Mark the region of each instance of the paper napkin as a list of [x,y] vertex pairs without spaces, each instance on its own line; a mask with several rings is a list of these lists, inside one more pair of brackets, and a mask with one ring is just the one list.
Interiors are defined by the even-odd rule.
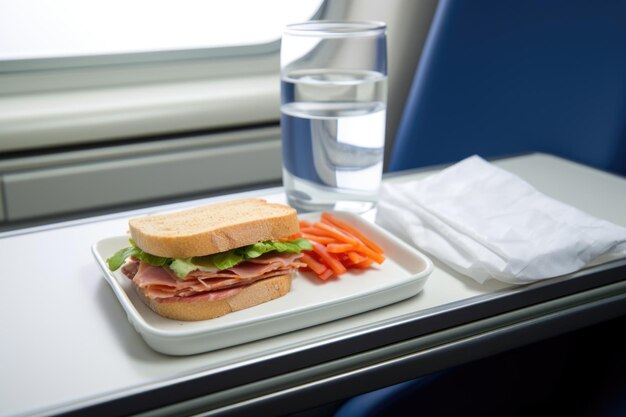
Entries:
[[383,184],[376,222],[396,234],[404,238],[457,271],[482,283],[490,279],[516,284],[528,283],[577,271],[601,256],[626,257],[626,228],[592,216],[541,193],[520,178],[491,164],[478,156],[472,156],[425,179],[400,183]]

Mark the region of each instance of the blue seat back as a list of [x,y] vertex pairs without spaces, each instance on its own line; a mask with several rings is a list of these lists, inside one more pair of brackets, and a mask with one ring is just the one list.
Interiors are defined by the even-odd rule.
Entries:
[[469,0],[440,0],[398,131],[389,165],[390,171],[456,161],[473,154],[490,157],[529,152],[545,152],[626,176],[626,1],[620,0]]

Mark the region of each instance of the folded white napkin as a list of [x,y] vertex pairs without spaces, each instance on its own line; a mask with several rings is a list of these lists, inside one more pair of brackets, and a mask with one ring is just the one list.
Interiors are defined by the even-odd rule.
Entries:
[[561,275],[579,270],[602,255],[626,256],[626,228],[601,220],[542,194],[520,178],[491,164],[477,156],[472,156],[425,179],[400,183],[387,183],[382,188],[376,223],[408,240],[457,271],[482,283],[490,279],[517,284],[521,284]]

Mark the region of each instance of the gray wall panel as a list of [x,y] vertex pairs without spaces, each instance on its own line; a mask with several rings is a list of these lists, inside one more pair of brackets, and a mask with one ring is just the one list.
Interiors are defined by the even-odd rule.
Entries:
[[139,156],[106,161],[6,174],[4,178],[6,219],[12,221],[73,212],[101,207],[110,207],[115,205],[178,196],[246,184],[281,180],[280,140],[276,140],[187,150],[147,156]]

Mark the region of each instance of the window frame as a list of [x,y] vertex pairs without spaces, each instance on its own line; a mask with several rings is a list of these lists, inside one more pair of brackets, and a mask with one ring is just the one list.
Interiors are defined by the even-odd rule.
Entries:
[[[271,42],[252,45],[186,50],[93,56],[33,59],[0,62],[0,153],[62,148],[69,145],[103,143],[124,139],[184,133],[258,124],[279,123],[279,63],[280,39]],[[199,113],[182,116],[177,108],[193,107],[194,103],[208,111],[216,111],[209,118]],[[319,19],[324,15],[328,2],[324,0],[311,19]],[[144,102],[129,100],[138,95],[155,98]],[[189,93],[195,88],[207,92],[203,97]],[[221,105],[232,101],[239,104],[235,114],[231,106]],[[171,129],[164,128],[169,119]],[[101,101],[96,106],[94,98]],[[264,108],[258,109],[261,102]]]

